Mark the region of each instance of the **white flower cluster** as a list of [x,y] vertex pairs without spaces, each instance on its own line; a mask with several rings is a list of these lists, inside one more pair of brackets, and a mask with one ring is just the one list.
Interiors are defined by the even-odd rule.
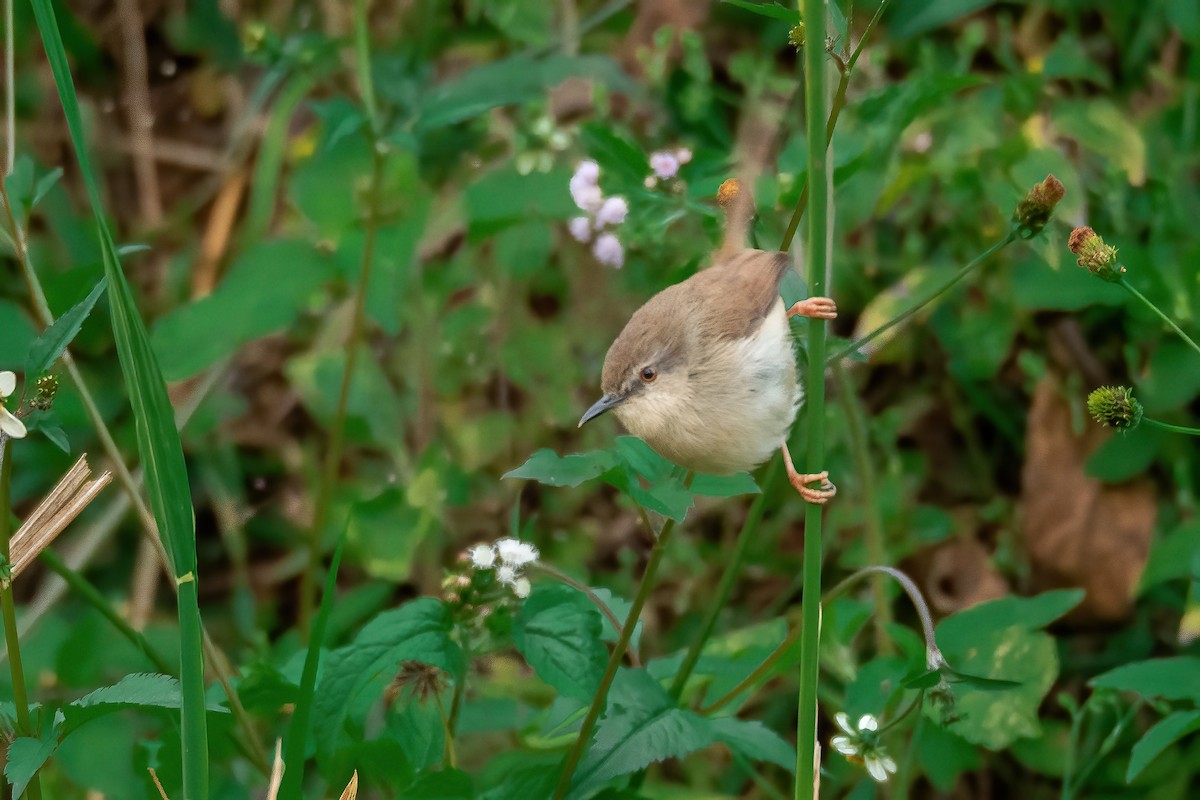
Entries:
[[878,720],[873,715],[865,714],[859,718],[856,726],[852,725],[846,713],[838,712],[835,716],[836,723],[844,731],[843,735],[834,736],[831,740],[831,744],[834,749],[851,760],[860,761],[873,779],[877,782],[886,782],[889,776],[897,771],[897,766],[894,760],[886,754],[879,739],[878,730]]
[[530,580],[522,575],[522,568],[539,560],[539,552],[534,545],[512,538],[505,538],[493,544],[479,544],[469,549],[468,553],[473,567],[477,569],[495,569],[497,581],[501,584],[511,587],[516,596],[523,599],[529,596],[531,589]]
[[568,226],[571,235],[578,241],[585,243],[593,240],[592,253],[600,263],[619,269],[623,266],[624,252],[621,244],[615,233],[604,229],[622,224],[628,213],[628,204],[622,196],[604,197],[598,184],[599,166],[593,161],[583,161],[578,166],[569,183],[570,192],[575,204],[587,214],[571,219]]
[[14,393],[16,386],[16,374],[11,371],[2,371],[0,375],[0,433],[14,439],[25,438],[27,431],[22,421],[5,408],[5,400]]
[[644,185],[649,189],[655,188],[659,181],[666,181],[675,178],[681,166],[688,163],[692,160],[692,150],[685,148],[681,148],[674,150],[666,150],[653,152],[649,159],[649,164],[654,174],[646,178]]

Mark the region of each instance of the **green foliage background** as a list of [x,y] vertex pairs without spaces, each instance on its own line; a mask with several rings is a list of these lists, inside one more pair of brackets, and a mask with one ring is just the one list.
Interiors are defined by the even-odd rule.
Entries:
[[[734,594],[679,708],[665,690],[703,618],[756,486],[746,476],[684,488],[679,475],[608,422],[575,428],[597,391],[604,352],[630,313],[652,293],[706,265],[722,234],[715,188],[744,165],[747,128],[773,141],[756,186],[755,242],[774,248],[798,199],[806,168],[799,67],[784,6],[513,0],[373,3],[369,15],[375,112],[364,106],[354,68],[350,4],[256,3],[237,9],[203,0],[181,5],[138,4],[154,127],[158,217],[153,221],[130,127],[132,76],[115,10],[56,6],[116,242],[176,408],[195,508],[201,615],[226,658],[264,759],[287,730],[307,654],[297,619],[301,574],[320,581],[344,530],[346,539],[305,741],[307,797],[337,795],[356,769],[366,797],[532,798],[549,792],[616,633],[584,595],[540,574],[528,601],[502,600],[478,630],[448,598],[467,546],[514,534],[538,544],[544,561],[601,595],[622,619],[650,546],[634,503],[682,519],[635,642],[645,669],[622,669],[572,797],[776,797],[790,794],[795,726],[795,653],[788,652],[765,683],[712,715],[703,708],[736,687],[787,635],[800,590],[803,503],[770,468],[758,476],[767,511]],[[1038,386],[1060,401],[1073,436],[1093,436],[1082,400],[1100,382],[1134,385],[1148,415],[1193,426],[1200,410],[1200,359],[1125,293],[1077,268],[1065,244],[1071,227],[1088,223],[1119,249],[1132,283],[1195,337],[1200,326],[1200,9],[1190,0],[1121,3],[894,0],[858,61],[834,137],[833,335],[847,340],[889,319],[1008,232],[1013,205],[1050,172],[1068,191],[1042,236],[1006,247],[967,282],[831,385],[827,466],[840,489],[826,516],[826,573],[832,583],[876,560],[911,570],[927,593],[940,593],[938,644],[964,675],[1021,682],[1015,689],[959,683],[952,712],[927,705],[884,738],[901,771],[882,788],[827,746],[821,792],[828,797],[1191,797],[1199,790],[1200,462],[1194,439],[1146,429],[1088,443],[1086,477],[1149,494],[1143,568],[1120,564],[1127,528],[1102,515],[1069,541],[1090,575],[1140,574],[1112,614],[1093,610],[1102,583],[1032,557],[1029,540],[1053,533],[1027,524],[1033,487],[1021,479],[1040,443],[1057,439],[1029,422]],[[99,612],[34,568],[15,582],[31,696],[47,710],[63,707],[69,729],[42,775],[47,797],[157,797],[147,766],[180,797],[179,694]],[[54,314],[87,298],[104,262],[29,6],[15,6],[16,164],[5,185]],[[903,680],[925,662],[911,606],[898,590],[854,589],[825,608],[821,740],[833,733],[832,712],[893,717],[914,696]],[[150,577],[140,524],[114,485],[54,545],[121,611],[137,608],[150,646],[179,652],[173,594]],[[13,507],[22,517],[83,451],[101,468],[103,455],[78,393],[65,378],[54,408],[62,436],[31,436],[14,450]],[[306,544],[343,369],[368,219],[377,226],[364,348],[349,385],[345,438],[315,575]],[[70,347],[128,464],[137,463],[135,419],[103,299]],[[574,165],[597,160],[605,193],[628,199],[623,269],[605,267],[567,233]],[[268,780],[236,746],[223,688],[210,686],[211,797],[264,796]],[[0,369],[22,370],[40,326],[8,236],[0,298]],[[388,688],[405,660],[437,667],[447,707],[465,680],[451,767],[438,703]],[[876,4],[833,2],[834,51],[857,41]],[[671,187],[646,188],[651,152],[683,146],[694,154]],[[10,765],[36,761],[48,745],[24,738],[8,754]],[[950,585],[937,553],[975,552]],[[783,287],[788,302],[803,296],[798,274]],[[869,550],[871,525],[880,525],[882,553]],[[988,581],[991,602],[966,608]]]

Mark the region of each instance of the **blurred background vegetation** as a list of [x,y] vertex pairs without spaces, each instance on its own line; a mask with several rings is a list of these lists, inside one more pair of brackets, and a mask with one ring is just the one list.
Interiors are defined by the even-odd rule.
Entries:
[[[604,352],[630,313],[652,293],[703,266],[721,239],[716,187],[749,162],[757,170],[758,246],[779,243],[806,176],[800,68],[786,13],[756,13],[742,2],[555,0],[380,0],[370,5],[371,61],[379,138],[372,148],[354,69],[350,4],[335,0],[126,0],[56,4],[112,221],[177,410],[196,504],[202,612],[268,742],[283,728],[279,674],[296,679],[303,656],[297,608],[317,487],[346,357],[355,282],[375,225],[365,348],[350,385],[344,453],[322,536],[326,556],[350,519],[329,643],[342,646],[378,612],[419,595],[441,595],[444,574],[467,546],[522,531],[560,571],[629,598],[650,545],[632,505],[609,486],[557,490],[499,477],[544,446],[562,453],[612,444],[615,422],[575,428],[597,391]],[[872,329],[1006,235],[1014,203],[1049,172],[1066,184],[1066,197],[1043,236],[1010,245],[864,361],[843,362],[830,384],[828,468],[840,491],[826,518],[829,585],[867,563],[899,565],[915,577],[940,619],[993,599],[1080,586],[1087,594],[1068,616],[1011,605],[1008,622],[1027,621],[1015,640],[948,631],[963,670],[1026,679],[1026,690],[964,707],[966,731],[919,722],[893,750],[903,771],[882,789],[838,756],[829,757],[828,796],[1059,797],[1064,770],[1102,754],[1086,775],[1089,797],[1188,797],[1200,792],[1198,737],[1182,738],[1126,786],[1131,746],[1171,705],[1200,703],[1200,687],[1105,695],[1079,716],[1097,673],[1154,656],[1196,653],[1200,625],[1200,460],[1194,439],[1144,428],[1114,437],[1087,419],[1083,399],[1098,384],[1133,384],[1149,415],[1186,424],[1200,413],[1200,359],[1124,292],[1079,270],[1065,245],[1071,226],[1088,223],[1119,249],[1131,282],[1193,334],[1200,330],[1200,10],[1194,0],[1127,3],[894,0],[857,63],[833,141],[836,222],[831,292],[841,312],[831,331],[844,339]],[[28,209],[52,169],[64,172],[28,212],[29,253],[56,315],[84,297],[100,275],[100,253],[40,40],[26,3],[15,5],[16,162],[7,191]],[[39,568],[17,583],[27,672],[42,703],[66,700],[151,666],[94,611]],[[731,686],[777,644],[800,590],[803,503],[771,472],[765,518],[720,629],[729,658],[710,671]],[[126,495],[115,484],[54,546],[168,653],[176,636],[173,602]],[[750,502],[739,498],[701,501],[674,542],[643,622],[643,656],[677,655],[695,632]],[[152,797],[146,765],[176,784],[178,734],[163,720],[118,716],[74,734],[56,754],[48,796]],[[827,621],[824,690],[851,714],[879,713],[898,668],[890,618],[912,625],[911,605],[888,589],[872,622],[872,594],[841,599]],[[549,699],[510,650],[476,662],[477,684],[463,711],[460,760],[473,770],[519,745],[537,750],[535,714]],[[54,408],[71,454],[42,436],[21,445],[12,482],[16,511],[28,510],[83,451],[100,467],[106,459],[75,388],[65,379]],[[715,751],[658,770],[642,790],[655,797],[769,797],[787,781]],[[571,173],[582,159],[598,161],[603,192],[628,199],[621,269],[602,264],[569,234]],[[102,302],[71,349],[120,450],[136,468],[133,420]],[[8,243],[0,292],[0,369],[19,369],[41,323]],[[428,767],[392,729],[406,762],[381,745],[352,755],[374,796],[396,796]],[[244,797],[266,785],[227,741],[214,734],[214,797]],[[794,728],[794,679],[786,671],[740,711],[785,735]],[[832,2],[835,53],[855,42],[878,4]],[[685,147],[694,155],[675,178],[648,186],[651,153]],[[799,274],[785,284],[785,300],[802,296]],[[346,760],[323,773],[344,786]]]

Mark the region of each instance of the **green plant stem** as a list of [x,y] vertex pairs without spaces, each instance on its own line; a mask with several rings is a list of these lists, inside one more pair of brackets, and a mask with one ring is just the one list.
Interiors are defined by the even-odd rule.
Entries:
[[[821,611],[820,598],[822,563],[822,505],[807,504],[805,515],[800,674],[799,679],[797,734],[797,765],[794,795],[797,800],[813,798],[819,767],[816,751],[817,723],[817,700]],[[818,47],[804,47],[805,104],[807,125],[809,210],[807,238],[805,242],[805,262],[808,272],[808,296],[824,296],[828,265],[829,193],[827,162],[828,147],[824,134],[813,122],[827,119],[826,103],[825,52]],[[825,456],[825,378],[826,321],[815,318],[808,318],[808,336],[806,472],[820,472]],[[825,42],[826,19],[824,0],[801,0],[801,16],[805,21],[807,38],[813,42]]]
[[[2,614],[14,698],[17,732],[24,736],[38,736],[31,722],[22,660],[20,652],[11,579],[0,582],[0,610]],[[12,533],[11,493],[12,440],[0,433],[0,554],[6,567],[10,562],[10,537]],[[40,800],[41,792],[39,777],[35,774],[26,791],[28,797]]]
[[[655,578],[676,524],[673,519],[669,519],[658,534],[654,544],[639,587],[619,636],[611,654],[604,674],[574,743],[566,758],[554,795],[555,800],[562,800],[569,789],[576,768],[590,740],[594,728],[606,705],[607,696],[646,602],[653,587]],[[687,486],[692,482],[689,475]]]
[[[875,13],[865,29],[854,51],[844,65],[839,63],[840,69],[840,76],[826,125],[825,140],[826,148],[831,143],[838,119],[845,103],[849,82],[855,66],[874,28],[891,0],[882,0]],[[789,250],[808,202],[809,188],[807,182],[803,188],[784,235],[780,249],[785,252]]]
[[1196,436],[1200,436],[1200,429],[1191,427],[1176,425],[1149,418],[1143,417],[1141,422],[1164,430]]
[[47,548],[38,555],[42,563],[64,580],[68,586],[85,600],[114,626],[118,631],[144,654],[162,674],[175,675],[176,669],[148,641],[142,633],[134,629],[116,610],[105,596],[83,575],[69,567],[54,550]]
[[899,315],[857,340],[828,358],[830,362],[839,360],[855,353],[862,347],[888,331],[906,321],[944,294],[1002,249],[1017,240],[1018,234],[1014,228],[1004,238],[998,241],[977,256],[925,298]]
[[[587,597],[610,623],[619,636],[622,629],[621,623],[609,606],[602,601],[591,588],[544,562],[535,562],[534,568],[575,589]],[[628,650],[628,655],[631,666],[640,668],[641,664],[636,648],[631,640]]]
[[782,657],[795,646],[801,636],[801,626],[796,625],[780,645],[759,664],[750,674],[717,700],[700,710],[701,715],[710,715],[731,702],[743,692],[755,686],[767,676]]
[[345,425],[350,388],[364,336],[366,294],[370,279],[380,217],[384,154],[378,135],[378,115],[370,68],[370,45],[367,12],[367,0],[356,0],[354,10],[354,29],[355,63],[360,97],[367,119],[372,162],[364,245],[358,280],[355,289],[351,329],[335,414],[331,425],[330,436],[320,476],[311,534],[309,568],[302,574],[299,619],[301,634],[307,639],[314,600],[315,576],[321,557],[321,542],[343,449]]
[[1126,278],[1122,277],[1117,281],[1120,285],[1157,315],[1196,352],[1200,355],[1200,346],[1187,334],[1165,313],[1129,283]]
[[774,458],[762,482],[762,491],[754,500],[719,582],[714,599],[710,606],[698,636],[694,639],[674,679],[669,691],[672,700],[678,702],[689,678],[692,674],[718,619],[728,600],[741,569],[749,543],[756,538],[765,508],[768,490],[774,483],[782,467],[781,458]]
[[[862,406],[848,369],[841,360],[833,363],[834,372],[839,384],[839,395],[847,422],[847,430],[860,485],[861,506],[864,510],[865,539],[868,563],[885,564],[888,560],[885,550],[883,522],[875,491],[875,476],[870,456]],[[873,616],[876,652],[887,655],[893,652],[893,643],[886,630],[892,619],[892,609],[886,593],[884,577],[878,574],[872,582],[875,611]]]

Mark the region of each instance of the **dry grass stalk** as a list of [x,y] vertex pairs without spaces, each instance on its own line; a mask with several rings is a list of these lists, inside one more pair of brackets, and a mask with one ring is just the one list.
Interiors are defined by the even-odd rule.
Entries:
[[87,507],[111,480],[112,474],[106,471],[98,477],[90,480],[91,471],[85,454],[80,457],[72,467],[27,518],[12,538],[10,544],[10,558],[13,579],[19,575],[37,555],[51,543],[65,527]]

